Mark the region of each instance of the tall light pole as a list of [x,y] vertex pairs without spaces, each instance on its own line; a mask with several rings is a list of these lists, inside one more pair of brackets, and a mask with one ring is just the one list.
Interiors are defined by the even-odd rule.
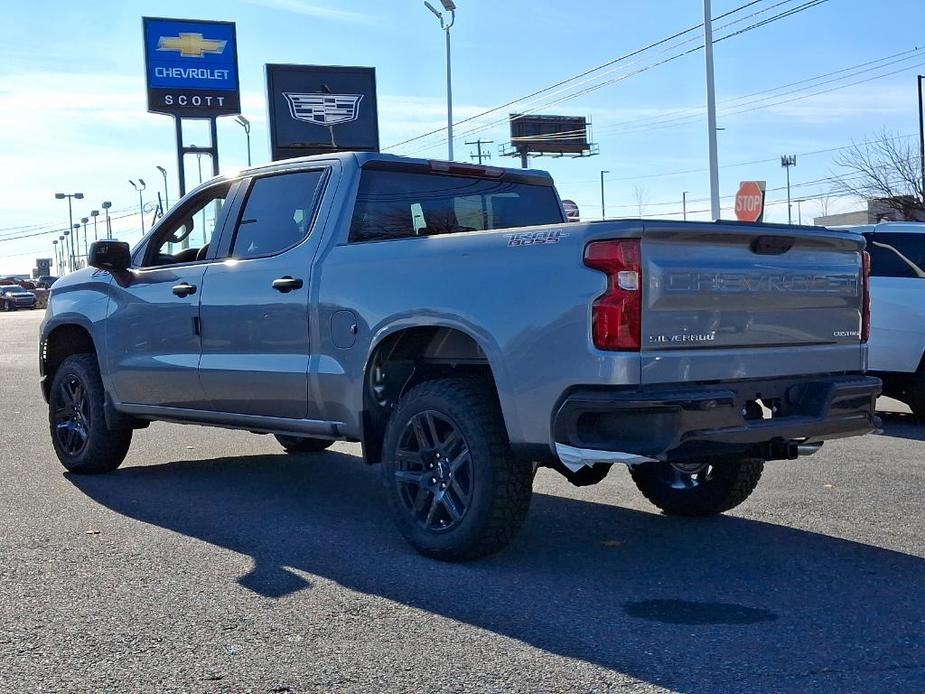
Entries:
[[143,236],[145,231],[144,220],[143,197],[142,192],[146,189],[146,185],[143,179],[138,179],[138,184],[131,179],[130,182],[134,189],[138,192],[139,200],[139,211],[141,223],[141,230]]
[[246,136],[247,162],[248,166],[251,166],[251,141],[250,137],[251,127],[249,120],[242,115],[238,115],[234,120],[235,122],[243,127]]
[[786,171],[787,193],[788,224],[792,224],[792,209],[791,198],[790,177],[789,168],[796,165],[796,155],[782,155],[780,159],[781,161],[781,165]]
[[69,265],[69,271],[73,271],[73,251],[70,247],[72,242],[70,229],[64,231],[61,238],[65,240],[66,253],[70,256]]
[[80,221],[83,226],[84,252],[84,256],[87,257],[88,255],[87,229],[87,225],[89,221],[89,217],[82,217]]
[[105,214],[106,232],[106,237],[108,240],[112,238],[111,229],[111,224],[110,220],[109,211],[112,203],[109,201],[105,201],[100,205],[103,209]]
[[99,210],[93,209],[95,210],[91,210],[90,215],[93,219],[94,237],[94,241],[98,241],[98,234],[97,219],[100,213]]
[[686,199],[687,191],[682,191],[682,208],[683,220],[686,221],[687,219],[687,210]]
[[712,21],[711,0],[703,0],[703,14],[706,79],[706,89],[708,132],[710,188],[711,198],[711,218],[717,221],[720,217],[720,207],[716,115],[714,75],[713,46]]
[[455,12],[457,8],[453,0],[440,0],[443,7],[450,15],[449,22],[445,21],[443,13],[439,12],[431,3],[425,0],[424,4],[439,20],[441,29],[445,32],[446,42],[446,63],[447,85],[447,115],[448,147],[448,160],[454,160],[453,144],[452,86],[451,71],[451,47],[450,30],[455,22]]
[[66,245],[65,242],[66,238],[63,234],[58,237],[60,248],[60,262],[58,270],[58,275],[59,277],[64,275],[65,265]]
[[[67,199],[68,203],[69,219],[69,229],[73,227],[72,199],[83,199],[83,193],[73,193],[69,194],[63,193],[55,193],[55,199]],[[74,268],[74,259],[73,240],[71,238],[69,258],[69,267],[72,272]]]
[[601,204],[602,220],[606,218],[605,198],[604,177],[605,174],[609,174],[611,172],[602,170],[600,173],[600,182]]
[[56,269],[60,276],[60,270],[61,272],[59,253],[58,245],[58,241],[56,238],[52,241],[55,258],[55,263]]
[[80,252],[79,251],[79,236],[80,224],[75,222],[72,227],[73,231],[71,238],[71,244],[72,250],[75,260],[75,268],[76,270],[79,263]]
[[164,212],[166,213],[167,209],[169,209],[168,190],[167,177],[167,173],[165,168],[160,166],[155,166],[160,172],[162,174],[164,186]]

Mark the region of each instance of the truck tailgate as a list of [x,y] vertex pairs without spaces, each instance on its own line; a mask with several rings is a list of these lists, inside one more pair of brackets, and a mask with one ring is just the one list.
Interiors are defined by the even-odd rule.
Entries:
[[645,225],[642,246],[644,286],[642,332],[642,382],[762,377],[802,373],[862,370],[865,351],[860,338],[863,291],[861,252],[864,240],[850,234],[804,228],[715,224],[688,229],[668,224]]

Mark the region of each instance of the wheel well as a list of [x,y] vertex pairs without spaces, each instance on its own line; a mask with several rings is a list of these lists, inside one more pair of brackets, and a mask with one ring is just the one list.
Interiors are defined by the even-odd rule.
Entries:
[[364,457],[368,463],[381,462],[383,439],[388,418],[403,394],[412,387],[422,382],[450,376],[469,375],[485,380],[485,387],[497,396],[497,386],[487,357],[476,341],[464,332],[452,328],[429,326],[410,328],[394,333],[382,341],[370,356],[364,371],[363,443]]
[[45,378],[43,382],[43,388],[47,397],[50,384],[60,364],[69,356],[83,353],[97,355],[94,343],[90,334],[85,328],[72,324],[57,327],[46,337],[41,347],[40,360],[41,371]]

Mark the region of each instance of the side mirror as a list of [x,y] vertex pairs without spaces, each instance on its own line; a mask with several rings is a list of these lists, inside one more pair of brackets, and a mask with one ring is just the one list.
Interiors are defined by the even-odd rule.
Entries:
[[128,269],[132,263],[129,243],[111,240],[94,241],[90,247],[88,264],[96,268],[109,271],[122,271]]

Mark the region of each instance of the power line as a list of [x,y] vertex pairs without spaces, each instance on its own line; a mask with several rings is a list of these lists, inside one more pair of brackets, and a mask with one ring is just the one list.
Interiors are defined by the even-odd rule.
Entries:
[[[669,36],[627,53],[601,64],[515,99],[469,117],[454,122],[454,127],[483,117],[544,94],[557,88],[593,74],[657,47],[671,42],[702,27],[701,23],[677,32]],[[388,146],[383,149],[393,149],[418,140],[446,131],[447,127],[441,127]],[[752,0],[714,18],[722,19],[765,0]],[[771,7],[786,4],[795,0],[784,0]]]
[[[695,52],[703,48],[703,43],[699,45],[615,78],[610,79],[566,95],[555,100],[540,104],[523,114],[527,115],[541,109],[567,101],[611,85],[660,66]],[[800,5],[756,23],[726,36],[716,39],[714,43],[729,37],[741,34],[753,29],[806,10],[828,1],[829,0],[811,0]],[[508,121],[502,118],[457,134],[461,136],[473,135]],[[443,145],[448,140],[444,139],[414,150],[410,154],[427,151]],[[442,132],[446,128],[442,128],[406,141],[406,143],[425,137],[430,134]],[[698,28],[703,25],[698,25],[675,35],[671,38],[676,38]],[[466,120],[472,120],[487,113],[499,110],[502,106],[472,117]],[[651,45],[627,55],[635,55],[652,47]],[[786,0],[771,7],[776,7],[792,0]],[[656,43],[659,45],[669,40],[667,39]],[[683,43],[691,43],[690,40]]]

